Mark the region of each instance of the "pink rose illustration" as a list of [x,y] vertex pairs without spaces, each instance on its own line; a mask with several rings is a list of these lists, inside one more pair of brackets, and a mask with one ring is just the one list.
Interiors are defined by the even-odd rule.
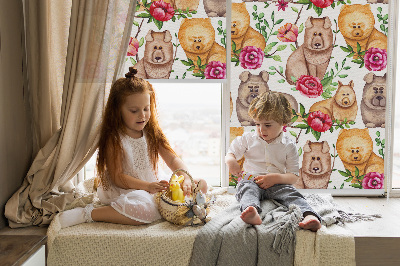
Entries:
[[362,187],[365,189],[379,189],[383,188],[384,184],[384,174],[381,174],[377,172],[368,172],[364,177],[364,178],[362,182]]
[[321,95],[323,91],[323,87],[321,83],[319,78],[317,77],[306,75],[301,75],[299,79],[297,80],[296,85],[296,90],[297,90],[302,94],[309,97],[310,98],[315,98]]
[[152,3],[150,7],[150,13],[156,20],[163,21],[167,21],[171,19],[174,15],[174,10],[172,6],[168,3],[163,2],[165,1],[160,0]]
[[310,0],[314,5],[321,8],[325,8],[329,6],[333,3],[334,0]]
[[137,54],[139,46],[139,43],[137,39],[132,37],[130,37],[129,45],[128,47],[127,56],[135,56]]
[[379,71],[385,69],[387,65],[387,53],[386,49],[383,49],[371,47],[371,48],[367,50],[364,56],[364,60],[365,66],[368,70],[373,71]]
[[241,61],[241,66],[246,69],[256,69],[260,67],[261,67],[263,60],[264,56],[264,52],[259,48],[254,46],[245,46],[240,53],[239,58],[240,63]]
[[278,29],[278,36],[277,34],[278,39],[284,42],[294,42],[297,40],[298,32],[298,27],[295,25],[290,23],[286,23],[286,24]]
[[314,130],[320,132],[324,132],[330,129],[332,125],[332,121],[330,117],[326,114],[320,111],[314,111],[316,112],[311,112],[308,117],[307,120],[308,125]]
[[219,61],[212,61],[207,64],[207,65],[204,72],[206,79],[222,79],[226,78],[226,64]]

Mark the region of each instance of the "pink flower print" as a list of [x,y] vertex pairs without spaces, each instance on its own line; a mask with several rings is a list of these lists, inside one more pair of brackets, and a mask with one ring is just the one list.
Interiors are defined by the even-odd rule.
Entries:
[[282,10],[285,11],[285,8],[289,6],[288,5],[286,1],[284,0],[278,0],[278,5],[277,3],[278,9],[278,11]]
[[212,61],[207,64],[207,65],[204,72],[206,79],[222,79],[226,78],[226,64],[219,61]]
[[174,10],[172,6],[168,3],[165,2],[161,0],[160,0],[152,3],[150,7],[150,13],[156,20],[163,21],[167,21],[171,19],[174,15]]
[[365,66],[369,71],[379,71],[385,69],[387,65],[387,53],[386,49],[383,49],[371,47],[371,48],[367,50],[364,56],[364,60]]
[[139,46],[139,43],[137,39],[132,37],[130,37],[129,45],[128,47],[127,56],[135,56],[137,54]]
[[326,114],[320,111],[314,111],[316,112],[311,112],[308,117],[307,120],[308,125],[314,130],[320,132],[324,132],[330,129],[332,125],[332,121],[330,117]]
[[298,28],[295,24],[287,23],[286,24],[278,29],[278,34],[277,36],[280,41],[287,42],[294,42],[297,40],[298,32]]
[[333,3],[334,0],[310,0],[314,5],[321,8],[325,8],[329,6]]
[[318,77],[316,77],[308,75],[301,75],[299,79],[296,82],[296,90],[297,90],[302,94],[310,98],[315,98],[321,95],[323,91],[323,87]]
[[246,69],[256,69],[260,67],[261,67],[263,60],[264,56],[264,52],[259,48],[254,46],[245,46],[240,53],[239,58],[240,63],[241,61],[241,66]]
[[282,128],[283,132],[287,132],[287,126],[283,126],[283,130]]
[[377,172],[368,172],[364,177],[362,183],[362,187],[365,189],[382,189],[384,185],[384,174],[381,174]]

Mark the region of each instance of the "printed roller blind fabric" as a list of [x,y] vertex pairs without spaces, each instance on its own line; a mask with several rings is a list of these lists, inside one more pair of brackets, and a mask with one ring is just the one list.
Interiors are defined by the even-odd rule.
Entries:
[[141,0],[137,5],[127,57],[126,68],[133,65],[138,69],[138,75],[143,78],[152,79],[226,79],[226,0],[161,0],[157,1]]
[[[128,51],[126,68],[134,64],[142,77],[150,79],[222,79],[226,78],[226,32],[231,36],[230,89],[230,141],[246,132],[255,131],[254,123],[247,113],[248,106],[253,98],[267,90],[283,92],[293,106],[294,118],[285,130],[297,145],[300,164],[300,179],[295,187],[309,189],[328,189],[360,191],[370,189],[382,190],[384,186],[385,117],[387,102],[386,78],[388,57],[387,46],[390,29],[388,0],[300,0],[228,1],[231,5],[227,12],[226,1],[213,0],[162,1],[142,1],[137,10]],[[226,14],[231,14],[231,24],[226,31]],[[237,180],[230,178],[230,184],[235,184]]]

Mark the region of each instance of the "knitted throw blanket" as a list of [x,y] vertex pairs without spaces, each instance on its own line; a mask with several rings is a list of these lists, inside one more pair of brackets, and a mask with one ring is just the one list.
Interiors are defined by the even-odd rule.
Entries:
[[[274,201],[262,201],[262,210],[261,217],[263,221],[261,225],[252,226],[245,223],[239,218],[240,212],[238,204],[234,204],[215,217],[200,230],[197,235],[194,243],[190,265],[196,266],[201,265],[293,265],[296,240],[296,233],[299,229],[298,224],[302,217],[301,212],[297,206],[293,205],[288,208]],[[367,215],[347,212],[339,209],[334,203],[331,194],[310,194],[305,197],[313,209],[321,215],[322,219],[322,224],[328,226],[361,220],[371,220],[381,216],[377,215]],[[301,234],[302,239],[315,239],[315,233],[303,230],[307,234]],[[296,265],[302,265],[301,261],[305,259],[301,252],[296,257],[297,261]],[[354,250],[354,241],[351,236],[351,241]],[[300,247],[296,247],[296,251],[301,250]],[[351,259],[354,260],[354,251]]]

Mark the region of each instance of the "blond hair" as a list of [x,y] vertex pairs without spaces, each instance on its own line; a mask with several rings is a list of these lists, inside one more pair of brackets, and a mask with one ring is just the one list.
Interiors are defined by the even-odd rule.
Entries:
[[253,119],[260,119],[273,120],[277,122],[282,125],[290,123],[292,118],[292,108],[290,103],[287,99],[282,93],[276,92],[268,91],[256,97],[250,104],[248,114]]

